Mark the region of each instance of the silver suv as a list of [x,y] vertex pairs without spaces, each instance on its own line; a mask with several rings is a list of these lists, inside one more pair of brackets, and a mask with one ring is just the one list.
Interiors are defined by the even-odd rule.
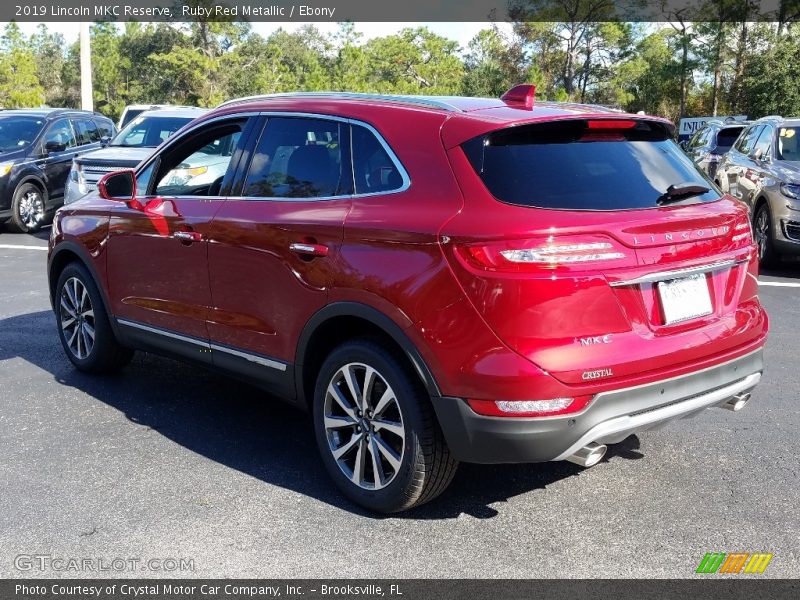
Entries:
[[782,255],[800,255],[800,142],[800,118],[787,118],[772,116],[757,120],[742,132],[733,147],[723,158],[718,168],[716,180],[721,189],[744,201],[749,207],[753,220],[754,235],[758,246],[760,263],[765,266],[775,263]]

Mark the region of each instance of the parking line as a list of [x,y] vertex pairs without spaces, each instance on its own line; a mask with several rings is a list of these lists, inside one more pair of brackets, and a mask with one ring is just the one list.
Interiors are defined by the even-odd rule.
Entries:
[[800,287],[800,283],[781,282],[765,281],[759,281],[759,286],[782,287],[791,287],[793,288]]
[[38,246],[18,245],[4,244],[0,244],[0,249],[17,249],[32,250],[47,251],[49,247],[45,246]]

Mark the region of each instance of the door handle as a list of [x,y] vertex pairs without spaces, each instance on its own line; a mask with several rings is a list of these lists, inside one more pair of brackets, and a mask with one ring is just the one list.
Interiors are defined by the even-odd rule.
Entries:
[[202,234],[198,232],[194,231],[185,231],[177,231],[173,233],[173,237],[183,242],[197,242],[202,241]]
[[329,251],[328,247],[322,244],[306,243],[292,243],[289,247],[290,251],[301,255],[317,257],[326,257]]

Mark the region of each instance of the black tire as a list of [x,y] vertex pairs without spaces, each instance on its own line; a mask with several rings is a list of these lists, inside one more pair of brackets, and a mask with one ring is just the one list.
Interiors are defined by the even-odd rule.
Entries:
[[[24,233],[33,233],[39,230],[45,222],[46,214],[46,205],[44,193],[37,185],[27,182],[18,186],[13,195],[11,207],[11,217],[8,222],[8,227],[13,231]],[[32,202],[34,209],[29,208]]]
[[[373,339],[356,339],[342,344],[330,353],[320,370],[314,392],[313,419],[317,442],[327,471],[344,495],[354,502],[372,511],[387,513],[402,511],[432,500],[444,491],[454,477],[458,463],[450,454],[432,407],[427,392],[399,355]],[[352,368],[357,382],[363,366],[373,368],[376,374],[370,387],[366,406],[376,410],[380,398],[386,396],[394,398],[379,415],[368,407],[362,414],[371,418],[328,429],[325,416],[346,420],[350,418],[328,393],[329,386],[340,386],[356,413],[356,403],[341,377],[347,368]],[[334,445],[339,449],[354,441],[360,430],[364,441],[357,441],[354,449],[341,457],[342,463],[334,457]],[[355,463],[359,456],[364,456],[362,485],[353,482],[357,479]],[[383,448],[390,448],[399,467],[395,468],[386,460]],[[393,424],[395,429],[403,431],[403,437],[383,428],[380,423]],[[354,464],[347,474],[341,464],[352,459]],[[377,475],[371,459],[380,456]],[[364,376],[358,384],[360,390],[367,372],[364,368]],[[381,487],[376,489],[375,481],[381,481]]]
[[[76,368],[84,372],[97,373],[108,373],[116,371],[128,363],[134,355],[133,350],[120,345],[115,336],[97,286],[85,266],[76,261],[66,266],[59,276],[54,297],[54,308],[59,336],[66,355]],[[89,330],[94,332],[93,340]]]
[[778,262],[780,257],[774,246],[773,233],[773,224],[769,207],[767,202],[762,202],[757,209],[753,221],[753,231],[755,240],[758,247],[759,264],[763,267],[768,267],[773,266]]

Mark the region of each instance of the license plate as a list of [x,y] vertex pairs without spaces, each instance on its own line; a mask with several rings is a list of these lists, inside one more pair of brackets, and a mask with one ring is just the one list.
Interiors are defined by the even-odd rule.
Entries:
[[666,325],[684,321],[713,313],[711,301],[705,274],[697,274],[692,276],[666,281],[658,282],[658,290]]

